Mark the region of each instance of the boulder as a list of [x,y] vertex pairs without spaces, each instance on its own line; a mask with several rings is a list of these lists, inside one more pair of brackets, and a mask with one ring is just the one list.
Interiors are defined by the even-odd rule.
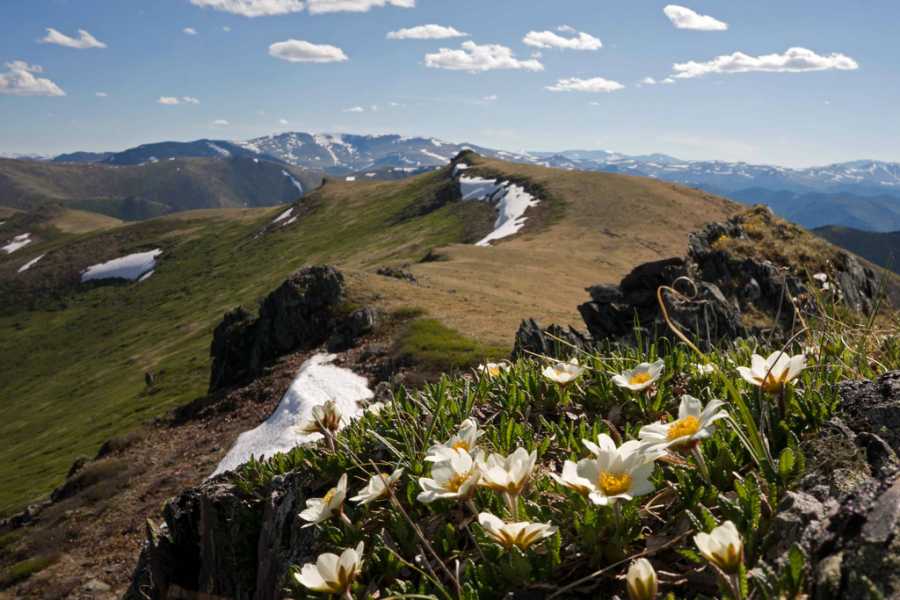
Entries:
[[571,327],[564,328],[558,325],[552,325],[545,330],[533,319],[522,320],[516,335],[512,359],[525,358],[532,358],[536,355],[564,359],[574,356],[578,350],[587,348],[590,344],[589,338]]

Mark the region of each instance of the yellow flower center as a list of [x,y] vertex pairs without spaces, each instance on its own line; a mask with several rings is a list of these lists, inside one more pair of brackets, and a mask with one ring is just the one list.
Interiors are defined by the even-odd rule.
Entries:
[[498,366],[492,366],[487,368],[487,373],[492,377],[499,375],[501,370]]
[[672,441],[684,437],[691,436],[697,433],[700,429],[700,422],[698,418],[694,416],[687,416],[672,423],[667,430],[667,440]]
[[765,378],[760,385],[763,390],[768,393],[773,394],[780,392],[785,382],[780,378],[776,378],[770,373]]
[[612,496],[624,493],[630,489],[632,482],[632,477],[627,473],[619,473],[601,472],[598,478],[598,488],[599,486],[606,496]]
[[323,500],[326,505],[330,504],[331,500],[333,499],[337,492],[337,488],[331,488],[325,495],[323,499]]
[[465,440],[462,439],[455,442],[450,447],[455,450],[466,450],[467,452],[471,450],[469,443]]
[[462,485],[466,482],[468,478],[468,474],[461,473],[457,473],[452,476],[447,482],[445,487],[449,491],[454,492],[458,492]]
[[634,385],[640,385],[646,383],[652,379],[652,375],[648,372],[641,372],[633,375],[629,378],[629,384]]

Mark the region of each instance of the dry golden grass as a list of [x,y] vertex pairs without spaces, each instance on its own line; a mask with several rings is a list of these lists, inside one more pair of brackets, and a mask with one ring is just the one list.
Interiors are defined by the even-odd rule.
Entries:
[[105,230],[120,226],[125,222],[118,219],[97,213],[70,209],[60,211],[49,220],[48,223],[63,232],[76,234],[87,233],[92,231]]

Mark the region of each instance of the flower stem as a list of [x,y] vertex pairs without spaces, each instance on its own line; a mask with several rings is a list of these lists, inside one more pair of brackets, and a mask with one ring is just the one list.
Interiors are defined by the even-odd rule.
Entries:
[[517,496],[506,492],[504,494],[511,516],[514,521],[518,521],[518,516],[519,514]]
[[740,574],[736,573],[729,578],[729,584],[732,589],[733,595],[735,600],[742,600],[743,598],[741,589]]
[[700,449],[699,445],[692,447],[692,453],[694,457],[702,476],[707,484],[711,484],[710,472]]

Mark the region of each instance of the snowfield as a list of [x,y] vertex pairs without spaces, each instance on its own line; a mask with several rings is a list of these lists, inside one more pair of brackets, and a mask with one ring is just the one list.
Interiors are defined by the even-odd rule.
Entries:
[[291,207],[286,210],[277,216],[272,222],[272,224],[278,223],[288,218],[292,215],[294,209]]
[[331,400],[335,401],[344,418],[350,420],[357,418],[364,412],[359,403],[373,398],[373,392],[369,389],[367,380],[347,369],[331,365],[336,356],[331,354],[316,354],[302,365],[296,377],[271,416],[256,428],[242,433],[211,476],[233,470],[253,457],[268,457],[281,452],[286,452],[297,446],[315,442],[323,438],[319,433],[306,434],[299,431],[299,426],[311,418],[313,408]]
[[101,280],[118,278],[132,281],[143,280],[142,276],[155,269],[157,257],[162,254],[162,249],[155,249],[150,251],[132,254],[88,267],[82,274],[81,279],[82,283],[93,280]]
[[30,233],[24,233],[16,236],[4,246],[0,247],[1,250],[8,254],[10,254],[26,246],[32,242],[30,238]]
[[28,270],[40,261],[46,254],[42,254],[33,259],[29,261],[19,268],[17,272],[20,273],[24,272]]
[[488,201],[496,207],[498,214],[493,231],[477,243],[478,246],[488,246],[492,242],[515,234],[523,227],[527,219],[524,215],[528,208],[539,204],[539,200],[527,193],[523,187],[504,181],[472,177],[460,176],[458,180],[463,201]]
[[282,174],[290,179],[290,182],[297,188],[301,195],[305,193],[301,183],[288,172],[286,170],[282,170]]

